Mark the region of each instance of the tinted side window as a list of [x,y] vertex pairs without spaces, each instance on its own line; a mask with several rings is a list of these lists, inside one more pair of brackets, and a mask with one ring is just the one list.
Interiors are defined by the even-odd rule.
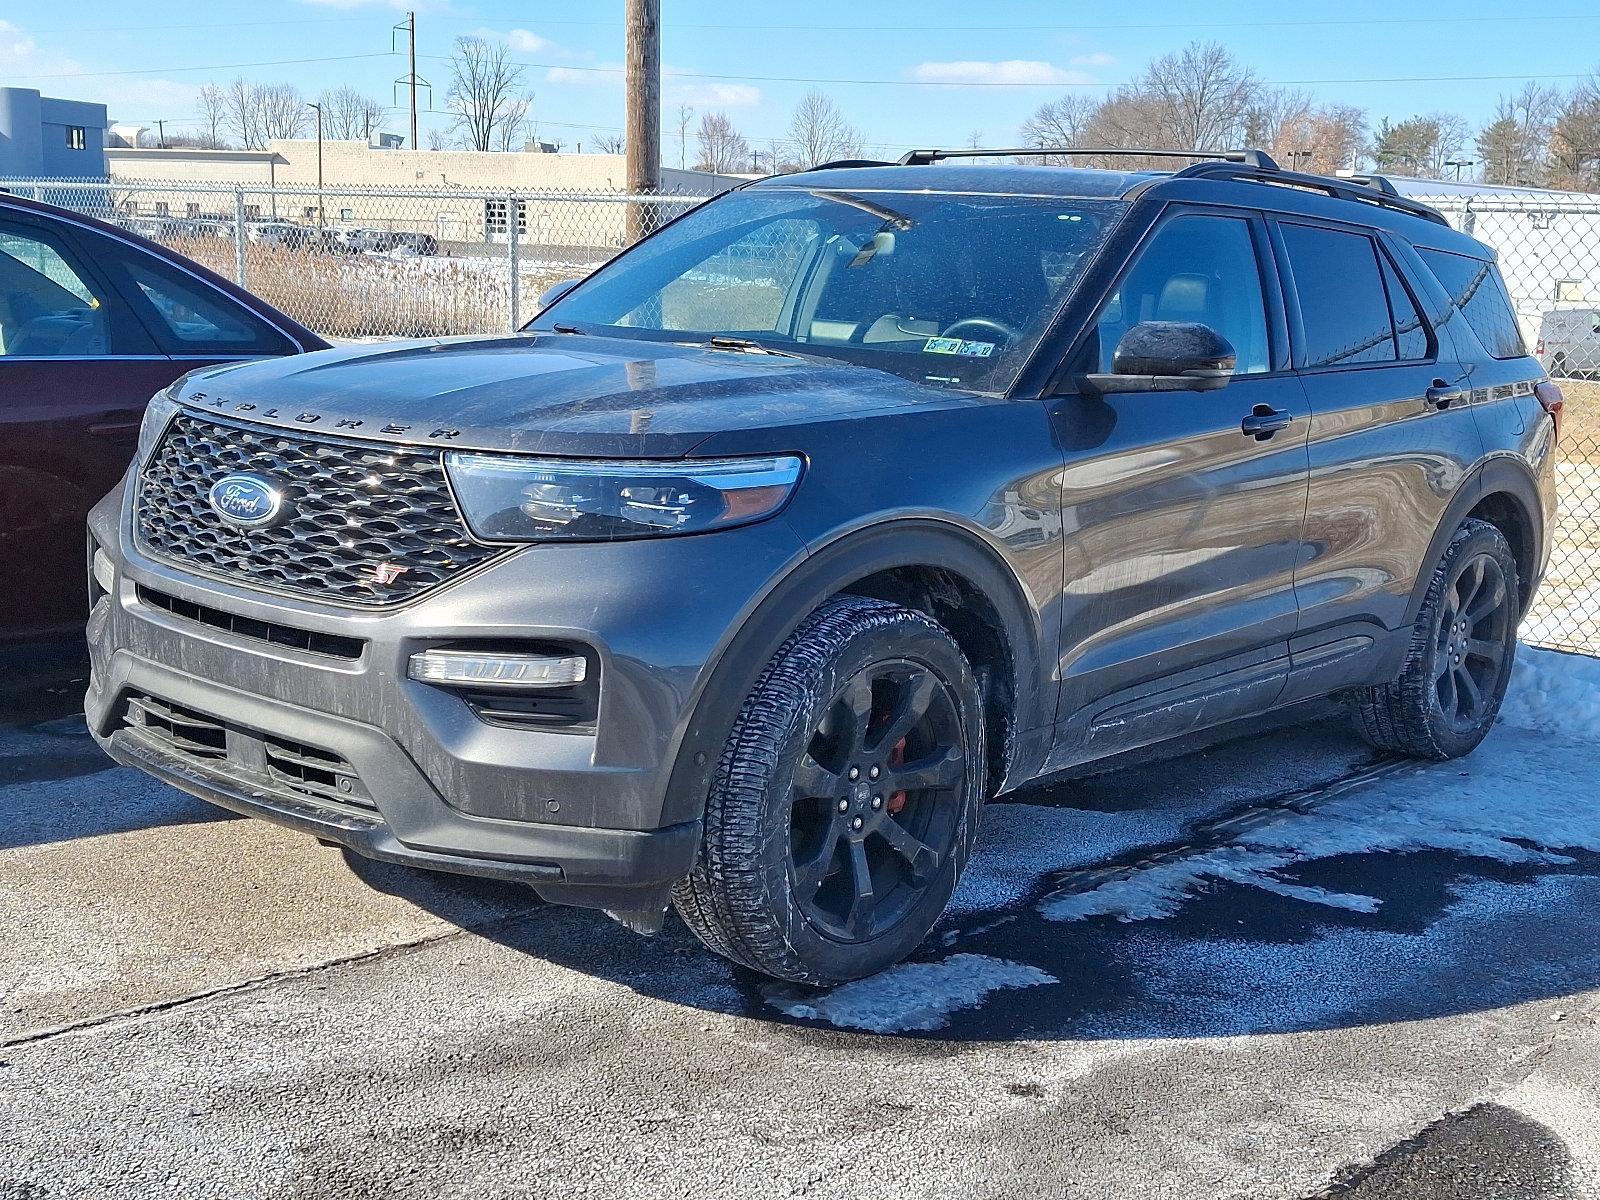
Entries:
[[1303,340],[1301,365],[1308,368],[1394,361],[1398,356],[1376,245],[1367,236],[1317,227],[1283,224],[1281,229],[1300,306]]
[[101,299],[52,242],[28,230],[0,225],[0,357],[91,357],[109,354],[109,321]]
[[1209,326],[1229,340],[1237,354],[1237,374],[1266,373],[1270,360],[1264,296],[1256,251],[1248,222],[1238,218],[1195,214],[1173,218],[1155,232],[1105,306],[1098,323],[1100,372],[1110,372],[1117,342],[1130,327],[1145,321],[1198,322]]
[[282,354],[294,349],[285,337],[230,297],[149,255],[129,256],[123,265],[138,294],[155,313],[159,325],[153,331],[165,349],[173,353]]
[[1526,352],[1521,333],[1499,272],[1493,263],[1447,252],[1419,248],[1419,253],[1460,309],[1469,325],[1492,356],[1501,359],[1522,357]]
[[1380,252],[1379,256],[1385,285],[1387,290],[1400,360],[1419,360],[1428,358],[1430,353],[1428,329],[1416,305],[1387,255]]

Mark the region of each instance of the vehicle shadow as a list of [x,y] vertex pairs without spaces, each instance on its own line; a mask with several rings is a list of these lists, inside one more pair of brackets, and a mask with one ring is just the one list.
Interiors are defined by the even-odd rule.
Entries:
[[92,740],[80,714],[60,715],[53,701],[32,699],[25,710],[29,722],[0,727],[0,851],[157,827],[233,819],[233,815],[130,769],[118,766]]
[[[1582,992],[1600,985],[1600,940],[1586,934],[1600,925],[1600,853],[1573,850],[1552,861],[1513,863],[1429,848],[1408,853],[1361,852],[1309,859],[1285,873],[1300,895],[1212,877],[1149,919],[1047,920],[1040,907],[1064,873],[1047,871],[1028,877],[1001,903],[952,912],[910,961],[922,965],[830,991],[783,986],[706,952],[673,914],[660,936],[642,939],[596,914],[550,906],[481,933],[499,944],[668,1002],[748,1017],[797,1036],[868,1043],[887,1034],[938,1043],[1027,1039],[1154,1039],[1298,1032],[1443,1017]],[[1003,879],[1019,853],[1068,861],[1077,871],[1092,870],[1101,859],[1137,860],[1140,843],[1110,845],[1103,837],[1107,813],[1142,814],[1168,806],[1200,816],[1191,834],[1251,806],[1277,777],[1330,783],[1373,761],[1342,722],[1328,716],[1275,732],[1268,755],[1254,735],[1195,753],[1031,791],[990,807],[987,821],[1009,822],[1009,841],[980,843],[968,873]],[[352,868],[380,888],[411,895],[417,878],[352,860]],[[1376,900],[1373,912],[1305,899],[1318,892]],[[1452,783],[1461,763],[1421,769],[1435,785]],[[1183,807],[1186,797],[1210,791],[1216,807]],[[438,886],[429,884],[434,912],[452,920]],[[1005,980],[1017,963],[1031,976],[1022,987]]]

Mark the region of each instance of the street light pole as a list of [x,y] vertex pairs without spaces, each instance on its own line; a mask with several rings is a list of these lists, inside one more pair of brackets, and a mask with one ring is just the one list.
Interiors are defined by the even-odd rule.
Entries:
[[307,106],[316,112],[317,161],[317,188],[318,200],[317,211],[319,229],[325,226],[323,155],[323,109],[320,103],[308,102]]

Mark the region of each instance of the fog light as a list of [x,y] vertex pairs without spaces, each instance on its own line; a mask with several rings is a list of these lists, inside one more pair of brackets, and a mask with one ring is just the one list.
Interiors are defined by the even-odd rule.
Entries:
[[115,572],[112,562],[103,551],[97,548],[93,554],[92,569],[94,579],[103,592],[109,595],[114,592]]
[[583,656],[554,656],[530,654],[493,653],[447,650],[431,650],[411,655],[408,674],[412,679],[433,684],[517,688],[560,687],[584,682],[587,674],[587,662]]

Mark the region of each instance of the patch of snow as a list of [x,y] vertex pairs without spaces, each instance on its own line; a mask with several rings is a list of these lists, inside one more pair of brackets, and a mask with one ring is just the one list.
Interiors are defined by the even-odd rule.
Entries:
[[1539,649],[1525,645],[1519,645],[1511,683],[1501,711],[1503,723],[1525,729],[1550,732],[1568,737],[1600,739],[1600,658]]
[[979,954],[961,953],[935,963],[902,963],[868,978],[848,983],[828,991],[807,995],[782,991],[769,996],[768,1003],[792,1018],[826,1021],[836,1026],[883,1034],[914,1031],[925,1032],[944,1028],[953,1012],[978,1006],[991,992],[1057,983],[1057,978],[1036,967]]
[[1039,910],[1050,920],[1075,920],[1104,915],[1126,921],[1168,918],[1213,881],[1243,884],[1313,903],[1369,913],[1381,907],[1377,898],[1302,886],[1282,874],[1302,864],[1345,855],[1439,851],[1511,864],[1560,865],[1573,861],[1563,850],[1579,849],[1600,853],[1600,807],[1593,799],[1600,788],[1600,746],[1509,727],[1495,731],[1475,755],[1452,768],[1423,767],[1384,777],[1330,801],[1307,815],[1286,810],[1280,818],[1247,831],[1231,844],[1168,861],[1086,891],[1046,897]]
[[1376,912],[1382,905],[1377,898],[1301,885],[1283,874],[1303,864],[1345,855],[1439,851],[1511,864],[1558,865],[1572,862],[1568,850],[1600,851],[1600,660],[1522,647],[1501,723],[1474,755],[1450,766],[1419,767],[1379,779],[1327,801],[1308,815],[1290,811],[1242,834],[1230,844],[1169,860],[1081,892],[1060,892],[1045,898],[1039,909],[1048,919],[1065,921],[1108,916],[1125,922],[1173,917],[1188,901],[1212,883],[1239,883],[1311,903],[1358,912]]

